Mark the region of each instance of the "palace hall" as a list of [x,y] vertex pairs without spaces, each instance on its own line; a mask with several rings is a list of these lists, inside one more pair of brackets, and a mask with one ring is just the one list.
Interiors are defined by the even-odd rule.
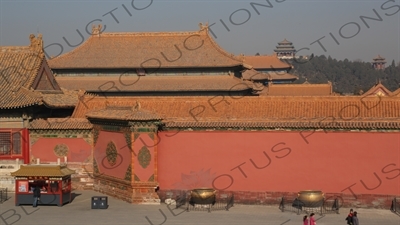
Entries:
[[[17,169],[16,164],[49,164],[66,163],[69,168],[76,171],[72,176],[72,189],[91,189],[132,203],[145,204],[158,204],[171,194],[200,187],[211,187],[223,193],[234,193],[236,202],[259,204],[277,204],[282,196],[295,196],[300,190],[322,190],[327,197],[339,196],[351,205],[388,207],[392,198],[400,195],[400,89],[391,92],[379,82],[362,95],[346,96],[333,92],[331,84],[292,83],[299,79],[292,71],[286,50],[268,55],[234,55],[221,48],[210,35],[207,24],[200,24],[199,30],[179,32],[102,32],[102,25],[93,26],[92,35],[82,44],[69,52],[46,60],[41,35],[31,35],[29,46],[0,46],[0,59],[0,165],[13,172]],[[11,178],[0,179],[0,185],[12,187]]]

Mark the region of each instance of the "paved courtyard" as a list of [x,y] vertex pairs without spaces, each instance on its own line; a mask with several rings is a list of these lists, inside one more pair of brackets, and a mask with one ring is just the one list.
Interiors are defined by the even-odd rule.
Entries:
[[[187,212],[181,209],[168,208],[166,204],[156,205],[133,205],[111,197],[108,198],[108,209],[91,209],[91,196],[103,195],[93,191],[75,191],[75,196],[73,202],[62,207],[52,206],[43,206],[39,205],[36,209],[28,205],[15,207],[13,195],[9,200],[0,205],[0,224],[13,225],[51,225],[58,224],[77,225],[84,224],[103,225],[107,224],[152,225],[165,224],[163,225],[214,224],[219,224],[232,225],[238,224],[297,225],[302,224],[302,220],[303,214],[299,215],[292,212],[281,212],[277,206],[263,206],[235,205],[228,211],[213,211],[209,213],[205,211],[193,211]],[[360,225],[400,225],[400,216],[393,213],[388,210],[366,209],[356,209],[359,213]],[[328,214],[324,216],[316,216],[318,225],[331,225],[346,224],[345,218],[349,209],[341,208],[339,214]]]

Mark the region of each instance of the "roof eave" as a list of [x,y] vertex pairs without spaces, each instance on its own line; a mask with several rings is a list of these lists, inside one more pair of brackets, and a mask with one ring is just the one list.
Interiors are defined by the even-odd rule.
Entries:
[[[174,90],[126,90],[107,92],[97,90],[99,89],[93,90],[87,90],[88,92],[95,93],[139,93],[146,92],[144,93],[163,92],[177,93],[182,92],[222,92],[239,91],[243,91],[251,89],[249,86],[248,88],[228,89],[198,89]],[[231,87],[238,85],[239,84],[236,84]]]
[[[241,63],[237,63],[239,64],[223,65],[209,65],[199,66],[195,65],[191,66],[174,66],[168,67],[170,66],[156,67],[158,66],[153,67],[149,66],[150,67],[146,67],[143,69],[161,69],[165,68],[170,69],[174,69],[193,68],[229,68],[240,67],[245,66]],[[96,70],[115,69],[127,69],[131,70],[139,68],[144,68],[140,66],[134,67],[69,67],[65,66],[63,67],[51,67],[52,70],[83,70],[81,69],[88,70]]]

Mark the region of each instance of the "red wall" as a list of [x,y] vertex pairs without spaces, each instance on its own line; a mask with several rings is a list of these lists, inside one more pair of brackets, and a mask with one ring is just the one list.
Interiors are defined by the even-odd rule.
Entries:
[[[177,134],[164,132],[159,134],[160,140],[158,147],[158,165],[160,190],[175,189],[190,189],[195,187],[210,186],[220,190],[239,191],[262,191],[297,192],[301,190],[312,189],[322,190],[326,193],[367,194],[387,194],[400,195],[400,133],[386,133],[336,132],[332,133],[314,132],[181,132]],[[260,168],[255,167],[251,161]]]
[[[82,138],[40,138],[31,146],[31,157],[39,158],[41,163],[44,162],[57,162],[57,157],[54,152],[55,146],[59,144],[63,144],[67,145],[69,149],[67,157],[67,162],[85,162],[91,155],[91,146]],[[64,162],[64,158],[60,158],[61,162]]]
[[[100,131],[94,150],[94,157],[96,160],[100,175],[101,174],[112,176],[117,178],[124,179],[127,169],[131,162],[131,152],[127,145],[126,140],[123,133],[114,132]],[[106,157],[106,151],[107,145],[111,140],[115,144],[118,154],[115,165],[111,165],[108,161]]]
[[[134,157],[134,172],[137,177],[140,181],[145,182],[149,181],[150,177],[154,175],[155,168],[154,149],[155,143],[153,139],[149,137],[150,136],[146,133],[144,134],[140,134],[138,138],[134,143],[134,150],[133,150],[136,157]],[[139,160],[139,151],[144,147],[146,147],[149,151],[151,159],[150,159],[149,163],[146,168],[144,168],[140,165]]]

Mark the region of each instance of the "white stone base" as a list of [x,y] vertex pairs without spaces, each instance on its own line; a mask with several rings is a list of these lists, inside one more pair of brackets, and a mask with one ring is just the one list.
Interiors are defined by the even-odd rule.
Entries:
[[160,199],[156,199],[152,197],[143,197],[143,202],[139,204],[148,205],[159,205],[161,204],[161,200]]
[[166,199],[165,200],[165,204],[170,205],[176,205],[176,201],[170,198]]

